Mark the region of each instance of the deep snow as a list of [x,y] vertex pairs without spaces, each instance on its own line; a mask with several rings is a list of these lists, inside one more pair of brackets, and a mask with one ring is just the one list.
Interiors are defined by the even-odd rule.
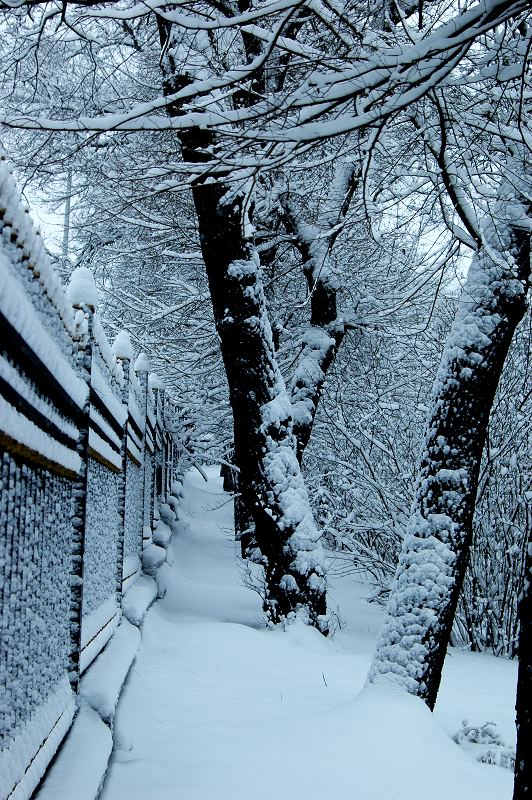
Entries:
[[481,746],[465,749],[451,741],[463,718],[478,724],[493,720],[507,743],[514,744],[513,712],[516,666],[510,662],[476,654],[452,652],[447,659],[440,700],[433,716],[417,698],[381,687],[363,687],[383,613],[364,599],[369,591],[350,575],[330,574],[330,605],[339,605],[345,625],[331,640],[297,622],[286,631],[264,629],[259,596],[244,585],[245,572],[232,536],[232,505],[211,468],[207,484],[195,470],[186,477],[179,529],[169,548],[169,563],[160,568],[158,582],[166,595],[148,611],[143,627],[141,648],[131,671],[115,717],[115,750],[103,792],[104,800],[326,800],[510,800],[513,777],[509,770],[476,762]]

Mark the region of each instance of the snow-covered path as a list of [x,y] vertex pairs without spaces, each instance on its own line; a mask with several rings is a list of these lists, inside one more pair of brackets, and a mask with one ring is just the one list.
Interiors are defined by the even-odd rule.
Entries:
[[362,690],[382,612],[362,599],[361,587],[352,576],[332,578],[332,606],[338,601],[348,625],[328,641],[315,631],[296,623],[285,632],[263,629],[259,596],[243,585],[244,572],[232,539],[232,507],[212,469],[208,484],[194,471],[187,476],[179,531],[170,547],[170,561],[159,574],[167,593],[148,613],[143,626],[142,645],[123,694],[115,721],[116,747],[102,800],[372,800],[510,800],[512,792],[512,774],[498,767],[477,764],[472,755],[453,743],[448,734],[457,731],[463,718],[480,723],[495,718],[504,737],[511,742],[515,664],[484,656],[456,653],[449,658],[436,720],[419,700],[371,688]]

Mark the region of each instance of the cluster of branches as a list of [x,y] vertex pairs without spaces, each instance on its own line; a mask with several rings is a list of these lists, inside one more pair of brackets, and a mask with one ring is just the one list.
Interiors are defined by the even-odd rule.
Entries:
[[[153,331],[153,348],[168,374],[188,373],[189,404],[232,412],[234,465],[238,486],[239,525],[246,553],[264,566],[264,611],[272,624],[300,615],[327,634],[325,557],[301,467],[313,432],[325,383],[338,386],[335,408],[325,404],[321,421],[348,442],[352,482],[361,458],[378,494],[380,480],[360,438],[367,437],[385,465],[393,465],[394,496],[381,492],[380,519],[357,548],[380,553],[380,579],[393,568],[378,532],[385,526],[400,560],[369,679],[391,681],[434,706],[472,544],[476,496],[488,498],[493,445],[504,454],[504,420],[484,455],[492,404],[505,408],[498,384],[515,332],[525,312],[530,278],[530,76],[526,69],[532,41],[527,0],[484,0],[461,7],[450,0],[363,5],[315,0],[177,2],[4,0],[1,43],[4,147],[15,143],[38,177],[73,169],[79,219],[76,257],[91,264],[109,292],[109,319],[136,332]],[[448,287],[449,271],[471,261],[427,402],[427,370],[402,394],[392,390],[391,412],[401,396],[426,409],[426,430],[404,435],[398,457],[381,425],[353,424],[338,352],[369,364],[355,419],[376,414],[359,406],[387,403],[372,384],[396,320],[404,331],[390,358],[408,365],[436,353],[425,333],[446,330],[435,296]],[[532,737],[532,545],[522,540],[520,570],[518,723],[515,798],[524,798],[532,787],[532,763],[527,755]],[[522,481],[504,496],[502,529],[514,532],[530,521],[529,464],[522,460]],[[467,637],[479,629],[468,618],[478,582],[473,562],[461,604]],[[490,551],[490,539],[479,525],[480,553]],[[206,278],[198,279],[193,267],[201,252]],[[409,455],[417,439],[420,453],[415,463]],[[490,556],[491,571],[502,561]],[[199,379],[207,393],[195,392]],[[515,630],[503,635],[515,643]]]

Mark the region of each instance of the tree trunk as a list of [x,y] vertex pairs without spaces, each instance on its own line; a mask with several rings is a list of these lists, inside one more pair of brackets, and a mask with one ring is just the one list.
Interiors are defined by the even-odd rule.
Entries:
[[520,625],[518,657],[519,662],[516,706],[517,744],[513,800],[530,800],[532,796],[532,528],[529,532],[526,562],[524,587],[519,606],[519,619]]
[[[242,502],[253,518],[256,539],[265,573],[264,609],[271,624],[281,622],[294,612],[301,613],[309,623],[327,633],[325,567],[324,556],[296,455],[296,442],[293,431],[290,401],[276,361],[264,294],[258,257],[245,233],[248,211],[245,192],[236,190],[225,175],[209,176],[208,169],[215,138],[212,132],[193,129],[180,133],[183,159],[192,164],[205,164],[205,172],[192,187],[201,246],[229,389],[230,401],[233,414],[235,462],[239,469],[239,486]],[[178,74],[169,50],[164,63],[164,90],[167,95],[176,93],[189,79]],[[180,116],[182,108],[169,104],[169,115]],[[168,43],[169,29],[160,29],[164,49]]]
[[[244,506],[252,514],[256,540],[264,561],[267,593],[263,604],[271,622],[279,622],[300,606],[308,607],[311,623],[319,626],[326,611],[323,558],[295,451],[290,402],[276,363],[258,263],[242,234],[243,198],[233,198],[230,203],[222,203],[226,188],[219,184],[196,185],[193,190],[202,248],[227,377],[234,423],[235,460],[239,467],[239,486]],[[184,153],[186,160],[190,160],[190,153]]]
[[[472,524],[481,458],[493,399],[513,334],[525,311],[530,268],[530,236],[511,220],[494,224],[485,233],[483,245],[473,259],[458,311],[445,347],[434,388],[413,509],[388,606],[369,677],[370,681],[388,680],[421,697],[432,710],[435,704],[459,594],[462,585],[472,538]],[[507,205],[515,212],[515,201]]]

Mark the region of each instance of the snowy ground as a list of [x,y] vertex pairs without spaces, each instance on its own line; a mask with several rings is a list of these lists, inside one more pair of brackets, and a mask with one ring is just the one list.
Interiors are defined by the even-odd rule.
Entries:
[[167,595],[152,607],[144,622],[141,647],[121,699],[115,723],[117,745],[102,797],[106,800],[380,800],[510,800],[512,793],[512,772],[476,761],[480,746],[472,753],[451,740],[465,717],[473,724],[494,720],[507,744],[514,744],[513,709],[516,673],[515,664],[485,656],[454,652],[448,657],[438,709],[433,716],[418,699],[363,686],[383,611],[363,600],[364,590],[352,576],[332,577],[331,606],[339,605],[346,624],[331,641],[297,623],[286,632],[263,629],[258,595],[243,586],[244,575],[232,539],[232,506],[211,469],[208,485],[196,471],[187,476],[180,531],[169,548],[171,565],[165,565],[159,574]]

